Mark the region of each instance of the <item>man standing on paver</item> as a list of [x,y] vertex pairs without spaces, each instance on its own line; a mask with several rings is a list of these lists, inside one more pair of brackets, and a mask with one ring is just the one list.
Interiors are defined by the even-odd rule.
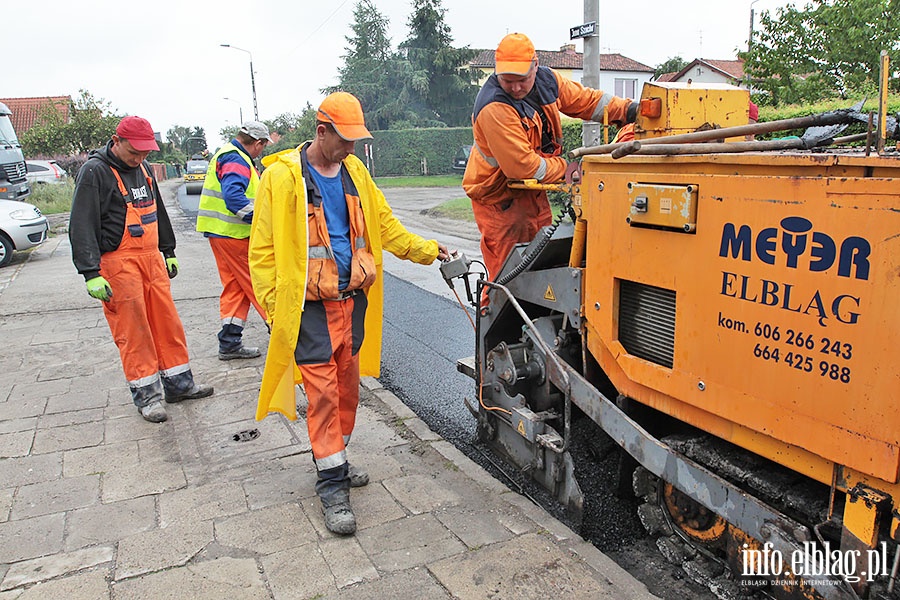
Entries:
[[136,116],[122,118],[107,147],[92,152],[77,175],[69,226],[69,234],[74,265],[85,278],[88,293],[103,302],[103,310],[119,352],[134,404],[143,418],[152,423],[168,419],[162,396],[169,403],[211,396],[213,387],[195,384],[190,366],[184,329],[172,298],[169,280],[178,274],[178,262],[174,252],[176,240],[155,179],[146,160],[150,151],[159,150],[152,128],[147,120]]
[[252,303],[265,321],[266,315],[254,296],[249,271],[248,257],[249,239],[259,175],[253,163],[271,140],[267,126],[259,121],[250,121],[242,125],[236,137],[219,149],[210,161],[200,199],[196,228],[208,239],[216,262],[223,288],[219,301],[221,326],[218,336],[219,348],[218,355],[221,360],[246,359],[260,356],[259,347],[243,346],[242,333]]
[[348,464],[346,446],[353,432],[359,399],[360,375],[378,376],[380,369],[383,282],[382,253],[385,249],[400,258],[423,264],[450,259],[445,246],[408,232],[395,216],[362,162],[353,153],[355,141],[372,137],[365,125],[360,101],[347,92],[337,92],[327,96],[318,109],[314,140],[264,159],[268,167],[262,176],[256,202],[250,245],[250,267],[254,291],[269,316],[272,331],[256,416],[262,420],[271,410],[296,420],[295,384],[303,380],[308,399],[307,425],[318,476],[316,491],[322,503],[328,530],[345,536],[356,532],[356,521],[350,505],[349,489],[368,483],[368,475]]

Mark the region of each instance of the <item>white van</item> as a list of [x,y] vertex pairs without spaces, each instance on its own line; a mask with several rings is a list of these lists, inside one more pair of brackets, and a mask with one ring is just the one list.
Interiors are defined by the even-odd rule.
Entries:
[[5,104],[0,103],[0,199],[15,200],[24,200],[32,191],[26,178],[26,166],[20,145],[10,119],[11,112]]

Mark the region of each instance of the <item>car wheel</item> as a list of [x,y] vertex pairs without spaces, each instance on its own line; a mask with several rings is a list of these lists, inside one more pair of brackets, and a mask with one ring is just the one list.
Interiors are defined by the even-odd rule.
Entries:
[[12,259],[14,248],[11,240],[4,234],[0,232],[0,267],[5,267]]

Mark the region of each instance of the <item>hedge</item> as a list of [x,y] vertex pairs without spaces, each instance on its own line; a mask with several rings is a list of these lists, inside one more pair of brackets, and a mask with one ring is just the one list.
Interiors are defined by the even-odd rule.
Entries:
[[[367,164],[372,176],[395,176],[436,175],[453,173],[452,162],[460,147],[473,144],[472,130],[469,126],[457,128],[432,128],[373,131],[373,140],[356,142],[355,154]],[[369,158],[365,155],[368,146]]]

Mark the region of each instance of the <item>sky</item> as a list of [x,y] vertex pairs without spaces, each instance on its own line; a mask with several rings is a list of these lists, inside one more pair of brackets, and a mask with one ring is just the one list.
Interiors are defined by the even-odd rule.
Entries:
[[[210,148],[220,146],[219,129],[253,119],[251,59],[260,121],[303,110],[308,101],[315,108],[324,96],[320,89],[337,84],[357,0],[259,0],[248,2],[189,0],[115,3],[95,0],[45,0],[41,2],[16,2],[5,10],[0,47],[4,58],[0,97],[78,96],[80,88],[109,103],[117,113],[144,116],[163,137],[171,126],[204,127]],[[584,1],[599,1],[598,27],[601,53],[618,53],[652,67],[678,55],[682,58],[735,59],[736,48],[745,48],[749,31],[751,0],[641,0],[637,2],[613,2],[609,0],[557,0],[539,3],[531,0],[443,0],[444,14],[456,47],[493,48],[506,33],[525,32],[540,50],[557,50],[569,41],[569,28],[584,23]],[[394,48],[408,36],[407,22],[415,0],[374,0],[379,11],[390,20],[389,33]],[[756,0],[752,2],[758,27],[760,13],[791,3],[786,0]],[[583,42],[576,39],[576,51],[583,52]]]

